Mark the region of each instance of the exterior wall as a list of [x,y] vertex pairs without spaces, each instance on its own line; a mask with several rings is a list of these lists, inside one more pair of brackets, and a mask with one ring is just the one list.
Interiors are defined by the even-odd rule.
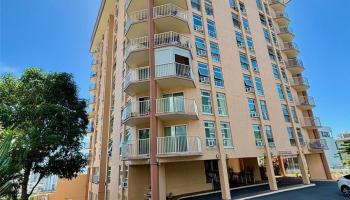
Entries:
[[327,177],[324,168],[322,164],[320,155],[318,154],[307,154],[306,156],[306,160],[309,168],[310,176],[311,176],[310,178],[314,180],[318,180],[327,179]]
[[129,175],[128,180],[129,178],[128,193],[128,199],[133,200],[141,199],[145,198],[145,195],[148,191],[150,186],[150,173],[149,166],[145,165],[134,165],[129,167]]

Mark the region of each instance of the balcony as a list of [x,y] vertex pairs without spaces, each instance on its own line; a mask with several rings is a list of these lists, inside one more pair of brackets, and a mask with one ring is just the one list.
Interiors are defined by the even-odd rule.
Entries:
[[94,184],[98,184],[99,182],[99,178],[100,178],[98,174],[93,174],[92,177],[91,182]]
[[294,58],[290,59],[288,59],[288,60],[283,63],[285,63],[286,69],[287,69],[293,74],[291,75],[296,74],[301,74],[299,73],[303,72],[304,68],[303,63],[301,60]]
[[325,139],[310,139],[307,146],[310,151],[327,150],[328,148],[328,147],[327,143]]
[[291,85],[295,90],[299,92],[301,91],[305,91],[309,88],[309,84],[307,79],[302,77],[293,77],[290,81]]
[[284,9],[286,4],[285,0],[269,0],[269,4],[271,8],[275,10],[277,12],[282,12]]
[[296,44],[292,42],[287,42],[282,44],[281,45],[281,49],[283,53],[285,53],[288,58],[294,58],[298,56],[296,55],[300,52],[299,51]]
[[319,118],[309,117],[304,117],[302,121],[302,127],[306,129],[317,129],[321,127],[321,123]]
[[96,111],[94,110],[90,110],[92,111],[88,112],[88,118],[91,119],[95,117]]
[[315,108],[315,103],[313,97],[307,96],[299,96],[298,99],[297,105],[300,109],[305,110],[309,110],[313,108],[314,106]]
[[[125,9],[127,13],[130,13],[135,11],[138,10],[144,9],[148,7],[148,1],[142,0],[144,1],[136,0],[126,0],[125,3]],[[187,2],[186,0],[175,0],[177,1],[171,0],[155,0],[155,3],[157,6],[163,4],[172,3],[181,8],[185,10],[187,10],[188,9]]]
[[90,75],[90,80],[94,83],[96,83],[97,79],[97,73],[93,71],[92,71]]
[[183,119],[190,120],[194,120],[198,119],[198,111],[196,102],[192,99],[186,99],[182,97],[168,97],[170,98],[165,98],[157,99],[156,102],[156,113],[159,119],[164,121],[171,120]]
[[289,18],[287,14],[282,12],[278,13],[275,13],[275,16],[274,14],[273,18],[279,26],[283,27],[288,26],[289,22]]
[[90,84],[89,88],[90,94],[94,96],[96,92],[96,84]]
[[175,82],[177,87],[195,87],[195,85],[192,71],[191,66],[179,63],[173,62],[175,63],[171,63],[159,65],[156,66],[156,76],[157,82],[160,88],[164,90],[173,87]]
[[[155,25],[157,32],[164,32],[173,31],[183,33],[189,33],[190,30],[188,24],[188,16],[187,11],[171,3],[167,3],[169,4],[164,4],[153,8],[153,17]],[[139,37],[143,35],[147,35],[148,31],[148,24],[147,22],[149,18],[147,9],[144,9],[133,12],[128,15],[127,21],[125,27],[125,33],[128,38],[134,38]],[[171,26],[168,25],[171,24]]]
[[[130,40],[126,49],[125,50],[125,55],[126,63],[130,66],[146,66],[148,63],[148,53],[149,43],[148,36],[143,37]],[[155,48],[158,48],[170,46],[174,46],[186,49],[190,51],[191,47],[191,41],[189,37],[172,31],[168,32],[166,32],[154,35]]]
[[278,34],[281,39],[286,42],[289,42],[293,40],[294,36],[294,34],[292,30],[286,26],[287,27],[280,27],[278,31]]
[[123,160],[143,159],[144,159],[149,157],[150,149],[150,142],[149,138],[145,139],[140,139],[132,141],[128,141],[127,143],[122,145],[121,152],[122,150],[122,156]]
[[192,156],[201,155],[202,153],[202,143],[200,137],[196,136],[170,136],[168,137],[158,137],[157,140],[157,151],[158,157],[163,157],[182,156]]
[[97,71],[99,66],[100,66],[100,62],[98,61],[94,61],[96,62],[92,62],[91,66],[91,70],[96,72]]
[[123,123],[128,126],[135,126],[139,124],[143,124],[149,122],[150,106],[150,101],[148,100],[144,100],[146,101],[139,101],[129,102],[122,110],[122,123]]
[[133,96],[138,93],[142,93],[150,90],[149,89],[150,68],[148,66],[146,67],[142,67],[131,69],[129,71],[123,81],[123,86],[124,92],[131,96]]

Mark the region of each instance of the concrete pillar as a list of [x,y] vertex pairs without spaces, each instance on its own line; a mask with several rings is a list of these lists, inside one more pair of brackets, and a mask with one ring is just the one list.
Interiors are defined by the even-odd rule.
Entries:
[[166,199],[167,194],[166,191],[166,178],[165,165],[163,164],[162,163],[159,167],[159,199]]
[[278,156],[277,159],[278,157],[278,161],[280,166],[280,170],[281,176],[286,176],[286,172],[284,164],[284,160],[283,160],[282,156]]
[[[218,166],[219,170],[220,182],[222,197],[223,200],[231,200],[231,196],[230,192],[229,181],[228,181],[229,179],[227,169],[227,164],[226,159],[227,158],[223,157],[222,158],[218,160]],[[225,156],[225,154],[221,154],[224,156]]]
[[270,190],[274,190],[272,191],[278,190],[278,188],[274,171],[272,157],[269,151],[268,152],[265,157],[266,173],[268,178],[269,186]]
[[307,171],[307,168],[308,170],[306,160],[304,154],[299,152],[297,157],[298,159],[299,166],[303,181],[304,184],[310,184],[310,181]]

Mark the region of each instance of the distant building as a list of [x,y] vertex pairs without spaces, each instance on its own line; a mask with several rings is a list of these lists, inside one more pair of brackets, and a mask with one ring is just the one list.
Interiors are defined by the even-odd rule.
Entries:
[[336,142],[333,137],[331,128],[323,126],[324,127],[319,128],[320,137],[326,141],[328,149],[324,150],[329,166],[332,169],[336,169],[343,168],[343,166],[341,158]]
[[[339,134],[338,135],[338,139],[336,140],[336,144],[339,150],[343,144],[347,141],[350,141],[350,132],[348,131],[344,131],[346,132],[343,132]],[[350,155],[346,153],[343,153],[339,152],[340,154],[341,159],[343,163],[343,164],[347,164],[348,160],[349,162],[350,156]]]

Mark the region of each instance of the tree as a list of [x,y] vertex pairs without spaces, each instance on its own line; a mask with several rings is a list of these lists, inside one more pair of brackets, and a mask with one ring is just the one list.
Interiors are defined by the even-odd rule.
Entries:
[[34,188],[29,192],[27,188],[30,174],[35,173],[40,174],[38,184],[44,176],[57,175],[61,178],[65,178],[70,179],[76,177],[81,170],[87,163],[86,157],[81,151],[83,138],[86,134],[86,127],[88,123],[85,100],[79,99],[76,85],[71,74],[65,73],[46,73],[37,68],[29,68],[18,78],[9,74],[4,75],[0,77],[0,122],[4,127],[19,130],[13,135],[14,139],[13,147],[11,151],[12,163],[19,166],[22,171],[18,180],[21,187],[21,199],[27,200],[32,193]]
[[[339,149],[340,150],[339,153],[343,153],[349,155],[350,155],[350,141],[344,141],[343,145],[342,143]],[[350,160],[348,159],[343,161],[345,165],[346,164],[348,166],[350,166]]]

